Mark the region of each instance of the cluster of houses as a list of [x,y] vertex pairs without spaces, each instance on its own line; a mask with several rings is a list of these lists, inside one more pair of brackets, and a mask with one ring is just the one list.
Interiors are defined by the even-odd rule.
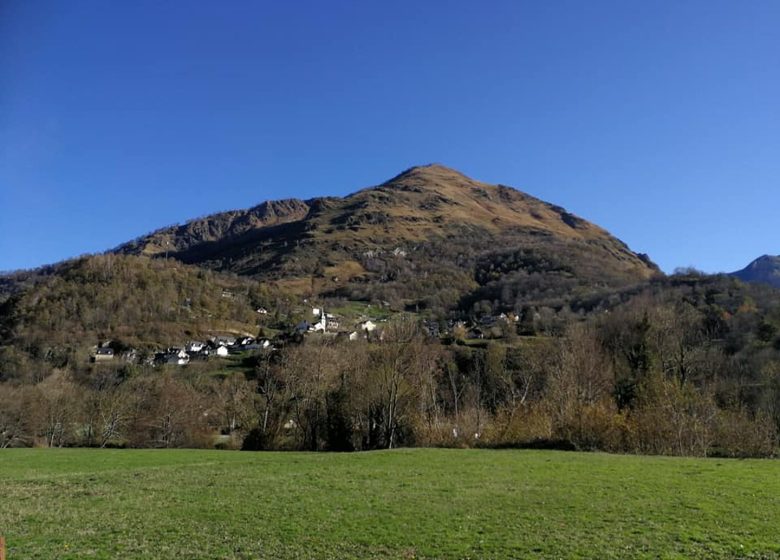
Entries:
[[[216,336],[204,341],[191,341],[182,347],[172,347],[154,353],[143,360],[137,350],[130,349],[122,353],[118,358],[129,363],[146,363],[150,365],[186,365],[193,361],[201,361],[216,357],[220,358],[250,350],[274,350],[273,342],[267,338]],[[502,325],[513,325],[519,321],[518,314],[502,314],[495,316],[484,316],[474,321],[463,321],[451,320],[444,322],[429,320],[423,321],[423,328],[431,337],[452,336],[474,339],[492,338],[500,335]],[[310,333],[328,334],[352,341],[371,338],[376,335],[379,324],[366,317],[350,329],[342,329],[342,322],[339,317],[327,312],[324,308],[314,307],[311,311],[312,319],[302,321],[292,330],[299,336]],[[93,362],[106,362],[116,359],[114,348],[109,340],[95,347],[91,357]],[[257,313],[265,315],[269,312],[264,308],[258,308]]]
[[[204,361],[214,357],[223,358],[229,355],[250,350],[273,349],[272,342],[266,338],[256,338],[249,336],[236,338],[232,337],[219,336],[210,338],[207,342],[195,341],[190,341],[183,347],[171,347],[153,354],[144,361],[149,365],[186,365],[193,361]],[[98,363],[115,360],[115,353],[110,341],[101,344],[95,348],[91,360]],[[141,362],[137,350],[131,349],[122,353],[119,357],[122,361],[133,363]]]
[[339,318],[321,308],[312,308],[312,321],[305,320],[296,325],[295,332],[300,334],[311,333],[329,333],[344,337],[352,341],[362,338],[366,338],[377,329],[378,325],[369,319],[364,320],[358,323],[355,329],[351,330],[343,330]]
[[477,339],[492,338],[500,336],[501,325],[514,325],[518,323],[520,318],[516,313],[502,313],[496,316],[486,315],[474,321],[450,320],[443,322],[432,320],[427,320],[423,322],[423,328],[430,336],[437,337],[449,335],[457,335],[462,336],[467,339]]

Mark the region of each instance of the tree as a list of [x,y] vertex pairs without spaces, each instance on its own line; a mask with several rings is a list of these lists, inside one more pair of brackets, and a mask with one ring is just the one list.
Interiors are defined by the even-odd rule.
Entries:
[[203,406],[202,397],[192,386],[178,379],[172,373],[166,373],[153,379],[149,377],[133,380],[131,387],[136,405],[133,414],[131,433],[132,438],[131,442],[137,446],[166,448],[194,446],[200,443],[207,430],[208,410]]
[[16,387],[5,384],[0,384],[0,448],[23,446],[31,444],[35,436],[35,389],[31,387]]
[[391,449],[398,445],[399,436],[407,417],[415,383],[426,372],[436,367],[436,353],[431,351],[418,324],[410,319],[403,317],[391,322],[384,332],[384,340],[378,343],[371,353],[372,359],[372,378],[383,431],[384,446]]
[[[608,422],[603,422],[602,410],[611,415],[611,390],[613,386],[614,376],[611,362],[604,352],[594,331],[586,325],[575,324],[570,326],[558,349],[553,361],[546,396],[552,414],[553,428],[559,437],[581,448],[600,448],[606,437],[612,437],[607,432],[611,427]],[[596,423],[587,421],[594,418],[599,419]]]
[[74,424],[78,415],[80,393],[75,385],[63,373],[56,373],[37,385],[40,395],[41,428],[47,447],[61,447],[69,443],[74,434]]

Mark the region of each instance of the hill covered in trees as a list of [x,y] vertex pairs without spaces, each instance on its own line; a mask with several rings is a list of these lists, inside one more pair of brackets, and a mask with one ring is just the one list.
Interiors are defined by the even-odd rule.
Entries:
[[[224,213],[156,232],[109,252],[3,277],[0,289],[0,446],[53,445],[160,447],[190,446],[259,449],[355,450],[418,445],[455,446],[542,446],[644,453],[746,456],[767,456],[776,453],[780,411],[780,291],[770,286],[688,271],[667,278],[644,256],[636,254],[602,229],[559,208],[507,187],[482,184],[440,165],[412,169],[383,184],[346,197],[267,203],[249,210]],[[234,350],[231,359],[161,362],[145,359],[159,349],[192,341],[262,334],[266,345]],[[117,359],[99,363],[88,360],[97,345],[110,343]],[[315,329],[314,316],[329,322]]]
[[81,258],[58,265],[55,273],[28,279],[30,285],[15,292],[0,307],[0,349],[5,377],[14,366],[22,370],[21,362],[41,362],[37,367],[77,367],[85,362],[92,346],[111,340],[116,346],[147,350],[221,333],[257,334],[257,318],[253,306],[265,301],[268,293],[256,282],[189,266],[170,260],[157,260],[141,257],[108,254]]
[[[398,314],[382,325],[382,335],[358,341],[312,333],[273,348],[242,353],[230,368],[209,361],[181,367],[128,362],[90,363],[74,350],[62,353],[71,335],[62,335],[57,346],[35,332],[59,333],[63,327],[86,336],[99,336],[113,327],[101,313],[76,314],[66,323],[48,332],[43,309],[66,295],[66,302],[82,299],[57,281],[38,299],[12,299],[15,311],[0,359],[0,446],[39,445],[131,446],[136,447],[220,446],[253,449],[361,450],[403,446],[538,446],[660,454],[747,456],[767,456],[776,453],[780,410],[780,292],[769,287],[749,286],[729,277],[681,276],[653,281],[632,290],[614,294],[590,314],[569,314],[553,324],[537,323],[534,335],[519,336],[521,325],[493,338],[469,339],[456,331],[444,336],[433,336],[414,315]],[[202,294],[192,308],[227,321],[246,312],[241,304]],[[102,312],[112,306],[118,316],[155,308],[132,299],[133,287],[126,290],[127,307],[110,297],[111,282],[92,307]],[[165,322],[170,337],[197,332],[199,320],[189,311],[171,310]],[[166,262],[125,257],[115,273],[126,284],[142,278],[147,267],[163,266]],[[79,278],[106,274],[104,260],[82,262],[73,273]],[[194,294],[186,268],[182,277],[169,270],[171,284],[149,294],[175,289]],[[212,285],[238,293],[243,286],[215,278]],[[126,341],[145,332],[123,330]]]

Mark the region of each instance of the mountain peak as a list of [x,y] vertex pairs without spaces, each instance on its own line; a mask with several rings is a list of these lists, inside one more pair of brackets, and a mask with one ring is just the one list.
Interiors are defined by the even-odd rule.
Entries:
[[407,170],[405,173],[432,175],[453,175],[462,177],[466,177],[463,173],[455,169],[436,162],[427,164],[414,166]]
[[423,165],[414,166],[397,175],[385,183],[383,186],[411,181],[418,181],[430,184],[442,182],[450,182],[455,181],[463,183],[477,183],[474,180],[457,170],[438,163],[432,163]]

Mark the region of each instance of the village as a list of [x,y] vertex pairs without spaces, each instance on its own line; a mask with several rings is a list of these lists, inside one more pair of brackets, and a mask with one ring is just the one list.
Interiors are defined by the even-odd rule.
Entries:
[[[191,363],[219,359],[254,351],[272,351],[293,341],[301,342],[305,336],[329,337],[353,342],[361,340],[370,341],[383,339],[383,324],[387,322],[388,317],[378,318],[360,317],[357,322],[345,320],[342,316],[329,312],[323,307],[312,307],[310,318],[301,321],[289,328],[280,330],[273,336],[254,336],[248,335],[236,336],[225,334],[211,336],[204,340],[191,340],[179,346],[173,346],[146,353],[136,348],[123,348],[113,340],[105,340],[92,347],[89,360],[95,363],[111,363],[117,361],[133,364],[142,364],[153,367],[164,366],[185,366]],[[495,316],[486,315],[474,321],[454,320],[439,321],[428,318],[420,322],[426,335],[434,339],[479,341],[488,338],[505,338],[508,326],[510,331],[515,332],[519,317],[516,313],[502,314]],[[255,312],[265,318],[268,314],[267,308],[260,307]],[[349,324],[352,328],[344,329],[345,324]]]

